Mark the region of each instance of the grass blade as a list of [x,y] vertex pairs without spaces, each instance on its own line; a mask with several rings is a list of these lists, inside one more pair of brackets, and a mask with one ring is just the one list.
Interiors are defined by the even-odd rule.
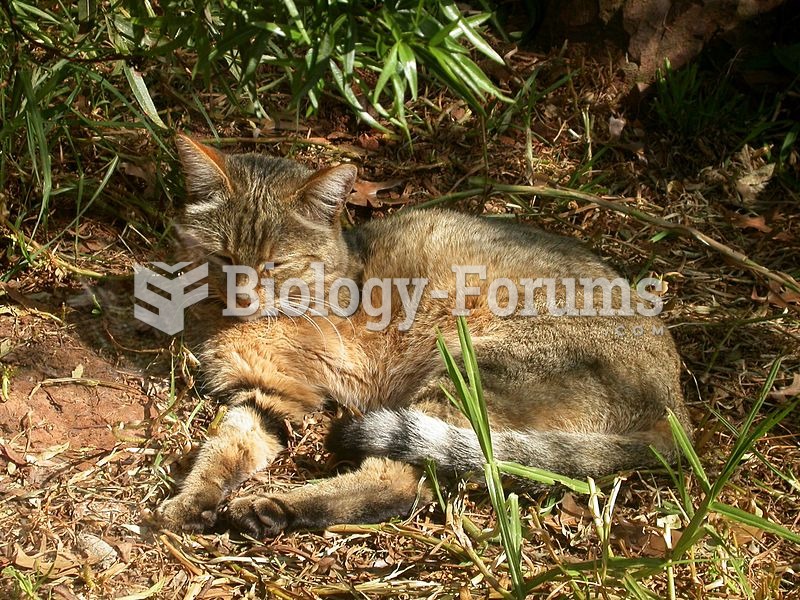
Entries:
[[718,513],[740,523],[754,527],[773,534],[796,544],[800,544],[800,534],[792,531],[782,526],[763,518],[733,506],[715,501],[711,503],[709,507],[711,511]]
[[158,114],[157,110],[142,76],[139,72],[126,64],[123,69],[134,96],[140,106],[146,115],[160,128],[167,129],[167,127],[163,122]]
[[590,490],[587,482],[570,478],[547,470],[527,466],[512,462],[502,461],[497,461],[497,465],[500,471],[506,474],[522,478],[546,485],[551,485],[560,484],[580,494],[589,494]]
[[404,74],[410,88],[412,100],[417,100],[418,94],[417,61],[411,48],[406,44],[401,41],[397,43],[398,55],[399,61]]
[[[458,23],[457,27],[465,36],[479,51],[492,60],[500,64],[505,64],[502,58],[475,30],[469,22],[464,19],[456,5],[452,3],[442,5],[442,12],[451,20]],[[477,15],[479,21],[487,19],[489,15]]]
[[667,417],[670,426],[672,430],[673,436],[677,444],[687,459],[695,475],[703,486],[703,490],[707,493],[710,491],[711,487],[708,477],[703,468],[699,457],[696,452],[692,443],[675,414],[670,410]]

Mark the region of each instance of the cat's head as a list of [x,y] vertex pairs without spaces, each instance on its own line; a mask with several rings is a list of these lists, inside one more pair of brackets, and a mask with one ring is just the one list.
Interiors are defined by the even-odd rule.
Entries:
[[[357,168],[348,164],[314,171],[292,160],[254,153],[227,155],[180,134],[177,143],[189,197],[177,230],[188,259],[209,264],[209,292],[227,302],[227,277],[223,269],[227,265],[239,265],[254,269],[258,280],[269,277],[273,280],[276,302],[282,285],[291,278],[299,278],[310,285],[315,282],[319,264],[323,264],[326,283],[345,276],[348,268],[348,253],[341,231],[340,214],[356,179]],[[266,289],[259,285],[255,288],[261,302],[268,302]],[[303,290],[293,287],[291,298],[296,299]],[[245,276],[239,275],[239,285],[245,285]],[[247,305],[244,297],[240,297],[240,305]]]

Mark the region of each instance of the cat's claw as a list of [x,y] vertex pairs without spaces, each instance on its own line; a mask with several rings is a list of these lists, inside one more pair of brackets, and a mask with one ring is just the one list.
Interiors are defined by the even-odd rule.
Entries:
[[274,538],[287,529],[289,525],[290,517],[285,503],[278,498],[252,495],[235,499],[228,504],[228,516],[233,526],[240,531],[256,539]]
[[211,528],[217,522],[218,508],[218,503],[202,496],[188,493],[182,493],[166,500],[155,510],[155,520],[160,526],[173,531],[202,532]]

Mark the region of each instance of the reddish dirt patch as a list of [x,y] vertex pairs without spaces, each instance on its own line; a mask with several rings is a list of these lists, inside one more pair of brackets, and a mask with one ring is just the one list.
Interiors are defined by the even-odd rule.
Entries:
[[88,447],[110,450],[117,440],[111,428],[121,422],[139,421],[149,417],[149,401],[142,389],[142,376],[122,370],[90,350],[75,337],[75,327],[62,324],[48,315],[32,314],[9,306],[0,317],[0,339],[4,345],[2,363],[10,381],[8,401],[0,402],[0,436],[12,442],[13,446],[35,449],[69,442],[71,448]]

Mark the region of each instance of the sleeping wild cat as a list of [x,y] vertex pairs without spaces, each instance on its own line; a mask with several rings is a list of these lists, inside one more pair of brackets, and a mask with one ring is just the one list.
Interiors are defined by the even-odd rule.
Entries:
[[[419,496],[428,501],[431,491],[418,483],[427,458],[434,461],[439,473],[456,477],[482,472],[483,457],[474,433],[442,389],[453,390],[435,345],[435,330],[440,330],[451,349],[458,348],[454,308],[466,313],[482,378],[496,457],[578,478],[594,477],[659,464],[650,446],[669,459],[676,453],[666,416],[671,409],[688,431],[690,425],[679,382],[680,361],[671,337],[645,309],[628,314],[561,315],[571,294],[577,307],[607,301],[620,310],[629,291],[634,307],[646,294],[618,285],[606,299],[599,288],[568,287],[567,280],[619,278],[613,269],[574,241],[525,226],[438,210],[406,210],[343,232],[340,216],[356,178],[356,168],[348,163],[315,172],[292,160],[254,154],[226,155],[183,135],[176,139],[190,197],[179,230],[188,255],[209,265],[209,288],[224,302],[228,300],[225,270],[236,264],[253,270],[235,275],[234,310],[264,304],[275,309],[264,316],[224,317],[202,346],[201,360],[206,388],[229,406],[218,432],[203,445],[178,494],[162,503],[156,514],[162,525],[177,530],[203,530],[215,524],[226,496],[253,473],[268,466],[285,445],[285,421],[296,422],[332,399],[359,415],[333,424],[327,442],[333,452],[361,464],[355,470],[283,493],[241,497],[226,505],[231,525],[259,539],[293,529],[317,529],[339,523],[370,523],[409,513]],[[539,277],[562,282],[550,288],[530,284]],[[337,283],[343,277],[355,282],[354,287]],[[350,306],[350,316],[332,310]],[[379,287],[373,278],[391,282]],[[407,314],[416,301],[414,319]]]

